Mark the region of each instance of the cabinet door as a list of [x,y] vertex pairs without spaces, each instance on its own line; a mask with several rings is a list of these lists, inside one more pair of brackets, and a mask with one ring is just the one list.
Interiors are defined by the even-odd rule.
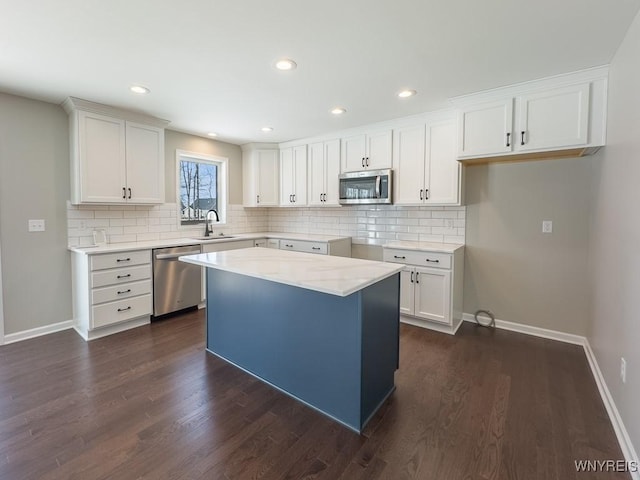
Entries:
[[126,187],[125,121],[116,118],[80,111],[78,115],[79,124],[78,128],[80,176],[80,202],[109,203],[125,203],[126,199],[122,189]]
[[288,206],[292,205],[293,201],[294,167],[293,154],[293,148],[287,148],[280,151],[280,205],[284,206]]
[[348,172],[362,170],[364,169],[364,160],[366,156],[366,136],[363,134],[342,139],[342,172]]
[[400,313],[407,315],[414,315],[415,295],[415,285],[414,281],[415,275],[415,269],[412,267],[405,267],[400,273]]
[[451,323],[451,272],[446,270],[429,269],[416,267],[415,282],[415,316],[450,325]]
[[515,141],[512,129],[513,121],[513,99],[509,98],[501,101],[466,107],[459,111],[458,124],[460,134],[458,146],[458,157],[489,156],[493,154],[511,152]]
[[452,205],[460,204],[460,197],[461,167],[456,158],[456,123],[452,120],[427,125],[426,181],[425,185],[428,190],[425,200],[425,204]]
[[325,190],[325,205],[339,205],[339,182],[338,178],[340,171],[340,139],[324,142],[325,174],[325,181],[326,185]]
[[257,185],[256,192],[257,197],[256,200],[258,206],[277,206],[279,194],[279,154],[278,150],[260,150],[255,152],[256,158],[256,163],[253,167],[257,169],[256,176],[256,181]]
[[519,114],[519,127],[517,131],[516,149],[520,151],[527,151],[544,149],[548,150],[558,148],[586,145],[588,141],[589,95],[589,84],[581,84],[528,95],[524,95],[518,98]]
[[367,152],[365,164],[367,170],[387,169],[392,167],[392,131],[388,130],[379,132],[370,134],[367,137]]
[[293,147],[293,162],[294,166],[293,179],[293,192],[294,196],[293,198],[295,206],[303,206],[307,205],[307,149],[306,145]]
[[425,197],[425,124],[396,129],[393,134],[394,204],[421,204]]
[[126,121],[127,198],[127,202],[142,204],[155,204],[164,203],[164,130],[156,127]]
[[313,205],[315,206],[324,204],[324,196],[326,188],[324,144],[320,142],[318,143],[310,144],[308,147],[308,177],[309,205]]

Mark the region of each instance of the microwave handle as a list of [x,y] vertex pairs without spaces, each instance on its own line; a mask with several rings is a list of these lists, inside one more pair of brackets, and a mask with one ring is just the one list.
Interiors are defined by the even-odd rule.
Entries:
[[381,177],[379,174],[376,178],[376,198],[380,198],[381,194],[380,188],[381,184]]

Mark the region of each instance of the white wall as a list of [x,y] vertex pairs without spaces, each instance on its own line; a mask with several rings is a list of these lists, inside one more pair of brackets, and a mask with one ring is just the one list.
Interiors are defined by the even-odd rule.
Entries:
[[[640,403],[640,240],[640,71],[640,16],[636,16],[611,65],[609,83],[608,122],[607,146],[593,159],[594,179],[590,196],[592,200],[589,256],[591,293],[591,311],[588,337],[607,385],[635,447],[640,446],[640,415],[637,410]],[[627,381],[624,385],[619,376],[621,356],[627,360]]]
[[[4,344],[4,312],[3,299],[2,278],[2,266],[1,255],[2,247],[0,242],[0,345]],[[0,236],[1,238],[1,233]]]

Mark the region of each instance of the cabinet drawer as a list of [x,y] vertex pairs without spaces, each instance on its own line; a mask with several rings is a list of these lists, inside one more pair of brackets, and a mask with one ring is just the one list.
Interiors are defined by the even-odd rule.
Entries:
[[240,241],[235,241],[212,243],[206,243],[202,244],[202,253],[207,253],[239,249],[247,248],[251,248],[255,246],[253,240],[238,240]]
[[151,278],[151,264],[132,267],[115,269],[102,271],[92,272],[91,277],[91,287],[94,288],[112,285],[116,285],[128,282],[137,281]]
[[96,255],[91,255],[91,271],[134,265],[150,264],[151,258],[151,254],[150,250],[145,250],[141,251],[132,251],[119,253]]
[[114,301],[151,293],[151,279],[138,282],[125,283],[125,284],[93,289],[91,292],[91,301],[92,305]]
[[149,294],[107,303],[92,307],[92,328],[96,328],[117,323],[138,317],[151,314],[152,306],[152,295]]
[[322,254],[326,255],[328,252],[328,244],[321,242],[302,241],[294,240],[280,240],[280,249],[287,250],[310,253]]
[[426,266],[434,268],[450,269],[452,264],[451,254],[445,253],[408,250],[384,249],[383,254],[383,260],[388,262],[400,263],[421,266]]

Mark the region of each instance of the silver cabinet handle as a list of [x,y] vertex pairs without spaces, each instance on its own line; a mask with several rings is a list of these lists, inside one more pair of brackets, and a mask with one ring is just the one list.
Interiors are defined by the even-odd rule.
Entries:
[[369,157],[366,157],[366,163],[365,161],[367,168],[370,164],[369,163]]
[[419,272],[416,272],[416,282],[414,283],[419,284]]
[[427,257],[426,262],[435,263],[439,263],[439,260],[438,259],[434,260],[428,259]]
[[521,131],[521,144],[522,146],[525,145],[525,133],[526,133],[525,131]]
[[120,262],[124,262],[131,261],[131,258],[126,258],[122,259],[119,259],[115,260],[119,263]]
[[257,204],[261,203],[260,202],[260,196],[259,195],[255,196],[257,197]]
[[321,248],[319,247],[312,247],[312,250],[321,250]]
[[428,200],[429,198],[429,189],[425,189],[425,200]]
[[128,289],[124,291],[117,291],[118,296],[119,295],[129,293],[131,292],[131,289]]
[[296,200],[296,194],[293,194],[293,201],[295,204]]
[[512,133],[508,132],[506,134],[506,147],[510,147],[511,146],[510,142],[510,138],[511,134]]
[[285,247],[292,248],[293,246],[294,245],[286,244],[285,243]]
[[117,275],[117,279],[126,278],[131,277],[131,274],[127,274],[123,275]]
[[413,283],[414,283],[414,273],[415,272],[411,271],[411,277],[410,282]]
[[362,167],[365,168],[365,159],[363,156],[362,161]]
[[420,199],[422,202],[423,198],[423,191],[425,190],[421,189],[420,190]]
[[394,258],[397,259],[406,259],[406,256],[400,256],[394,255]]
[[131,308],[133,307],[129,306],[125,308],[118,308],[117,311],[119,312],[128,311],[126,310],[131,310]]
[[126,187],[122,187],[122,198],[125,199],[126,199]]

